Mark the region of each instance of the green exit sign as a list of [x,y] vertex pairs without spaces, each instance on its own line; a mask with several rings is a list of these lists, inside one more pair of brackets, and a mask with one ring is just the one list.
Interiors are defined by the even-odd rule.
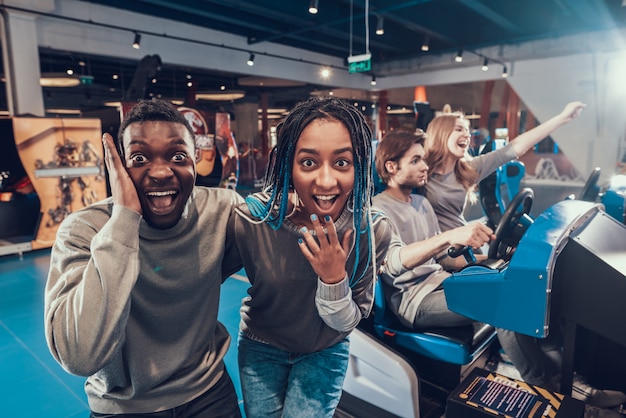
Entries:
[[79,78],[81,84],[93,84],[94,77],[90,75],[81,75]]
[[368,72],[371,68],[371,53],[367,53],[362,55],[350,56],[347,58],[349,66],[349,73],[362,72]]
[[370,70],[371,68],[371,60],[369,59],[367,60],[349,63],[349,73],[362,72],[366,72]]

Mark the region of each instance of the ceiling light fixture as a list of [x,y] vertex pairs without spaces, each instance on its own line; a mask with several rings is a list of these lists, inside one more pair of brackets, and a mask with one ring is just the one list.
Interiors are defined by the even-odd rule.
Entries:
[[488,70],[488,59],[486,58],[484,58],[483,64],[481,68],[483,72]]
[[414,113],[414,110],[406,107],[403,107],[395,109],[391,108],[388,106],[386,114],[410,114]]
[[309,8],[308,10],[310,14],[317,14],[319,10],[318,9],[318,0],[311,0],[310,3]]
[[82,114],[81,110],[77,109],[70,109],[54,108],[52,109],[45,109],[46,113],[53,114],[78,115]]
[[65,74],[67,73],[42,73],[40,79],[40,86],[45,87],[73,87],[79,85],[80,81],[78,77],[72,77]]
[[195,96],[196,100],[224,101],[231,101],[243,98],[245,96],[245,92],[240,90],[229,90],[227,91],[209,91],[196,93]]
[[[288,113],[288,109],[286,108],[269,108],[265,111],[269,114],[279,114],[284,115]],[[257,109],[258,113],[262,113],[264,111],[261,109]]]
[[429,39],[427,36],[424,40],[424,41],[421,46],[421,50],[425,52],[429,51]]
[[248,66],[254,66],[254,64],[255,54],[251,53],[250,54],[247,63]]
[[464,50],[460,49],[454,59],[455,61],[459,63],[463,61],[463,51]]
[[377,17],[377,25],[375,33],[380,36],[384,34],[384,20],[383,16],[379,15]]
[[[241,52],[246,52],[246,50],[238,46],[225,44],[222,42],[212,42],[208,40],[200,39],[193,37],[178,36],[163,32],[142,30],[142,33],[154,37],[167,39],[170,41],[174,40],[179,41],[229,50]],[[91,19],[85,19],[70,17],[54,14],[47,14],[42,14],[57,19],[66,20],[74,22],[82,23],[119,31],[137,33],[137,32],[125,26],[120,26],[107,23],[100,23]],[[307,64],[320,65],[319,62],[293,55],[294,54],[277,54],[266,52],[262,54],[267,57],[283,59],[289,61],[297,62],[300,64]],[[340,70],[345,70],[345,65],[334,65],[332,64],[328,66]],[[29,10],[28,11],[41,16],[40,12]]]
[[141,34],[137,32],[135,32],[134,40],[132,46],[135,49],[140,49],[141,38]]
[[375,75],[372,75],[372,78],[370,83],[373,87],[374,86],[377,84],[376,77]]

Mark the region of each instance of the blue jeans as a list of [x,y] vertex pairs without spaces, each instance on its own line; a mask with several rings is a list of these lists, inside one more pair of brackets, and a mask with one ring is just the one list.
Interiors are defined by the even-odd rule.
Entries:
[[268,418],[272,417],[295,418],[315,418],[332,417],[341,397],[343,383],[347,369],[349,353],[349,338],[321,351],[307,354],[286,352],[270,345],[252,340],[240,334],[238,345],[238,361],[246,418]]

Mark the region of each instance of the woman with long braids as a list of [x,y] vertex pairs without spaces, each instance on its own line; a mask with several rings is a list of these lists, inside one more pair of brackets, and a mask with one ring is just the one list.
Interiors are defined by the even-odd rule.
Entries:
[[380,266],[392,274],[404,273],[403,263],[410,265],[394,226],[388,218],[371,210],[371,132],[359,110],[343,100],[332,98],[313,98],[296,105],[277,129],[278,143],[272,154],[263,191],[246,197],[246,203],[238,207],[234,221],[236,243],[251,285],[242,303],[239,342],[239,365],[245,411],[248,418],[263,417],[332,417],[339,400],[348,362],[349,346],[348,336],[361,319],[369,315],[372,307],[374,282]]

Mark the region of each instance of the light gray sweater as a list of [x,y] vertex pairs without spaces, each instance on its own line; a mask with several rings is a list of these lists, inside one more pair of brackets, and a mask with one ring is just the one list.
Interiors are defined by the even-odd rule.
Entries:
[[[443,175],[432,173],[429,174],[429,179],[425,187],[426,195],[434,210],[438,218],[441,231],[445,231],[467,224],[463,214],[467,200],[467,192],[461,183],[460,184],[456,178],[454,171]],[[479,176],[478,181],[481,181],[492,173],[500,166],[508,162],[517,158],[515,151],[510,143],[505,146],[497,150],[480,155],[469,160],[469,164],[478,172]]]
[[223,358],[229,346],[230,338],[224,326],[217,321],[220,286],[224,279],[241,268],[237,257],[229,257],[232,241],[226,232],[232,208],[243,200],[236,192],[224,189],[196,187],[178,224],[167,230],[152,229],[137,213],[121,206],[114,206],[110,198],[70,214],[59,227],[51,255],[51,263],[45,293],[45,335],[52,355],[70,373],[88,377],[85,387],[91,409],[96,412],[113,414],[165,410],[185,403],[208,391],[223,374]]
[[[390,310],[394,312],[405,326],[412,328],[419,305],[426,295],[434,291],[450,274],[443,269],[433,258],[423,264],[401,274],[395,276],[384,273],[380,275],[384,288],[384,293]],[[393,220],[405,244],[421,241],[440,233],[436,217],[431,206],[424,196],[411,194],[411,202],[403,202],[393,198],[390,194],[383,192],[373,196],[373,204]]]

